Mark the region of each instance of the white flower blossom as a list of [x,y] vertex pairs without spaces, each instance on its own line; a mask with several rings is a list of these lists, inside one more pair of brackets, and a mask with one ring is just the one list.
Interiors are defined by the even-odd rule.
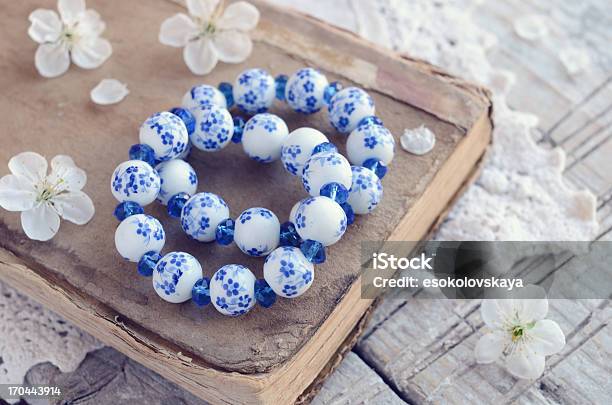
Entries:
[[504,359],[507,370],[517,378],[535,379],[541,376],[545,367],[545,357],[557,353],[562,350],[565,345],[565,336],[557,323],[551,320],[544,319],[548,311],[548,301],[545,297],[541,299],[484,299],[481,306],[481,314],[486,326],[491,330],[480,338],[475,348],[475,355],[478,363],[485,364],[494,362],[500,358]]
[[29,36],[36,42],[40,44],[35,55],[35,66],[41,75],[48,78],[60,76],[68,70],[71,60],[78,66],[85,69],[97,68],[109,58],[112,52],[111,44],[105,39],[99,37],[105,29],[105,24],[95,10],[86,9],[85,0],[58,0],[58,6],[59,16],[54,10],[44,9],[36,9],[29,16],[30,26],[28,30]]
[[87,182],[86,172],[76,166],[70,157],[63,155],[59,155],[53,158],[51,162],[52,172],[47,176],[48,165],[45,158],[35,152],[23,152],[10,159],[8,166],[12,174],[6,175],[0,179],[0,207],[10,211],[16,211],[21,212],[21,222],[23,230],[30,239],[45,241],[50,239],[59,231],[60,217],[79,225],[85,224],[93,217],[95,210],[91,199],[81,190]]
[[219,60],[228,63],[241,63],[249,56],[252,50],[252,42],[247,32],[255,28],[259,19],[259,12],[252,4],[242,1],[232,3],[224,11],[218,0],[186,0],[189,15],[179,13],[165,20],[160,27],[159,41],[163,44],[175,47],[184,47],[183,52],[184,61],[190,70],[196,75],[204,75],[212,71]]

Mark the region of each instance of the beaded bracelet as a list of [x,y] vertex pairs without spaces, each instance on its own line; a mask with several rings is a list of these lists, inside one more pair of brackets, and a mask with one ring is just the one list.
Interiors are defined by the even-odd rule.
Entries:
[[[183,96],[182,106],[150,116],[140,127],[140,143],[132,146],[129,152],[130,160],[119,164],[111,177],[111,192],[119,202],[114,215],[121,221],[115,233],[116,248],[122,257],[138,264],[139,274],[152,277],[155,292],[163,299],[173,304],[190,300],[201,306],[211,303],[222,314],[234,316],[246,313],[258,302],[262,307],[270,307],[278,296],[293,298],[300,296],[313,284],[314,264],[325,262],[325,247],[337,243],[356,214],[367,214],[377,206],[382,197],[381,179],[394,155],[394,138],[376,115],[372,98],[363,90],[353,87],[344,89],[336,82],[329,84],[325,76],[315,69],[304,67],[289,77],[281,75],[275,79],[263,69],[250,69],[240,74],[234,84],[221,83],[218,89],[208,85],[195,86]],[[288,221],[281,224],[276,215],[266,208],[256,207],[245,210],[234,220],[225,201],[213,193],[197,192],[198,178],[190,164],[185,161],[192,146],[206,152],[217,152],[231,143],[241,143],[247,156],[261,163],[269,163],[280,159],[289,174],[300,177],[309,196],[293,205]],[[180,219],[182,230],[194,240],[230,245],[233,241],[247,256],[264,257],[263,278],[258,280],[248,268],[237,264],[228,264],[217,270],[211,279],[204,277],[199,261],[186,252],[173,252],[160,256],[166,240],[164,229],[157,219],[144,213],[144,207],[156,200],[167,206],[168,215]],[[312,128],[298,128],[290,133],[286,124],[280,117],[266,112],[276,98],[287,102],[297,113],[312,114],[327,106],[331,125],[341,133],[350,133],[347,140],[347,160],[322,132]],[[234,119],[228,111],[234,104],[243,112],[254,115],[247,121],[237,115]]]

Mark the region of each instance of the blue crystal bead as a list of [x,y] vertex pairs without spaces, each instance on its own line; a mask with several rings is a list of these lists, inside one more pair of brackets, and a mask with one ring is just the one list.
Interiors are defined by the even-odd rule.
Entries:
[[241,117],[237,116],[233,118],[234,128],[234,132],[231,141],[234,143],[240,143],[242,139],[243,132],[245,124],[245,120]]
[[138,214],[143,214],[144,210],[142,206],[136,202],[130,201],[126,201],[117,205],[114,211],[114,215],[119,221],[123,221],[127,217]]
[[233,242],[234,238],[235,221],[229,218],[227,218],[219,223],[215,231],[215,237],[217,242],[221,245],[227,246]]
[[378,117],[373,115],[362,118],[361,120],[360,120],[357,126],[358,127],[369,125],[377,125],[384,126],[384,124],[382,120]]
[[197,280],[192,289],[192,301],[197,305],[201,307],[206,305],[211,302],[210,293],[210,279],[206,277]]
[[300,249],[308,261],[314,264],[319,264],[324,262],[326,258],[325,249],[323,245],[320,242],[309,239],[301,242]]
[[286,246],[299,247],[301,240],[296,230],[295,226],[292,222],[288,221],[283,223],[280,227],[280,231],[279,246]]
[[343,88],[342,87],[341,83],[337,82],[332,82],[325,88],[324,93],[324,99],[325,103],[329,105],[333,96],[339,91]]
[[187,129],[188,134],[190,135],[194,132],[195,128],[195,118],[193,114],[189,110],[179,107],[175,107],[168,112],[178,116],[184,123]]
[[350,225],[354,223],[355,217],[354,211],[351,205],[347,202],[340,204],[346,215],[347,219],[347,225]]
[[140,259],[138,263],[138,272],[143,276],[148,277],[152,276],[154,270],[158,262],[163,257],[157,252],[153,251],[149,251],[143,255]]
[[317,145],[313,148],[312,155],[322,152],[337,152],[338,150],[336,146],[333,143],[329,142],[324,142]]
[[381,179],[386,175],[387,171],[387,166],[382,163],[383,162],[373,158],[371,158],[364,161],[362,166],[367,168],[371,170]]
[[153,149],[149,145],[143,144],[135,144],[130,147],[129,152],[129,158],[132,160],[140,160],[145,162],[154,167],[156,163],[155,160],[155,154]]
[[288,79],[288,75],[280,74],[282,75],[278,75],[275,79],[276,93],[276,98],[279,100],[284,101],[285,99],[285,90]]
[[327,197],[335,201],[339,204],[343,204],[347,201],[349,196],[349,192],[344,185],[336,182],[331,182],[323,185],[320,190],[320,195]]
[[267,308],[271,307],[276,301],[276,294],[264,279],[259,279],[255,281],[254,289],[255,293],[255,297],[257,301],[262,307]]
[[234,105],[233,88],[232,84],[231,84],[227,82],[221,82],[218,86],[218,88],[225,97],[226,101],[226,107],[228,110]]
[[186,193],[182,192],[173,196],[169,199],[167,207],[167,211],[169,215],[176,218],[180,218],[182,210],[184,206],[191,196]]

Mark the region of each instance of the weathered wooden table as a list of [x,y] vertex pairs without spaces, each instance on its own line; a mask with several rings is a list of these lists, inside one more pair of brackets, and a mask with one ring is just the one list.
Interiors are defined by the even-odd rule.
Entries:
[[[517,381],[495,366],[475,366],[472,351],[482,325],[479,314],[479,302],[444,301],[432,306],[430,301],[386,299],[376,311],[362,338],[324,385],[313,403],[359,403],[369,401],[380,403],[418,403],[435,402],[458,403],[609,403],[612,395],[611,370],[612,327],[609,323],[612,312],[609,302],[604,300],[551,301],[550,317],[558,321],[567,335],[567,346],[562,352],[548,359],[545,374],[536,381]],[[598,239],[611,240],[612,234],[612,60],[609,0],[588,0],[580,8],[555,2],[559,8],[556,14],[560,26],[569,19],[585,27],[583,34],[599,54],[593,73],[575,78],[569,76],[560,68],[556,52],[568,37],[558,36],[558,41],[543,51],[517,38],[511,24],[516,16],[542,11],[550,4],[513,0],[485,3],[476,14],[480,22],[499,37],[498,48],[491,57],[500,65],[516,73],[518,80],[509,103],[540,118],[541,142],[543,146],[561,146],[568,154],[566,178],[577,186],[591,190],[598,196],[598,215],[602,224]],[[201,403],[197,399],[112,349],[106,348],[89,355],[79,369],[60,378],[78,388],[81,395],[71,399],[80,403],[118,403],[121,391],[132,397],[142,396],[142,403]],[[47,364],[33,367],[28,376],[28,382],[44,381],[60,372]],[[539,52],[538,64],[532,63],[533,52]]]

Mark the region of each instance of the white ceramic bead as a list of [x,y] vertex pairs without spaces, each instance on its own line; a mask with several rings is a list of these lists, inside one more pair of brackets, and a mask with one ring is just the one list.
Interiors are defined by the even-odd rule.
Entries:
[[119,202],[132,201],[144,206],[148,205],[157,198],[160,190],[160,178],[158,174],[148,163],[138,160],[131,160],[119,164],[113,173],[111,180],[111,191],[113,195]]
[[332,97],[328,109],[330,122],[340,133],[348,133],[355,129],[358,123],[364,118],[375,114],[375,108],[373,100],[364,90],[354,87],[349,87],[341,90]]
[[319,242],[326,246],[336,243],[342,236],[346,230],[347,224],[347,218],[345,213],[341,206],[331,199],[322,195],[317,197],[310,197],[300,204],[296,214],[296,231],[303,240],[311,239]]
[[181,225],[186,234],[199,241],[206,242],[214,241],[216,228],[221,221],[230,217],[228,207],[224,200],[212,193],[203,192],[193,195],[186,203],[181,212]]
[[197,176],[194,170],[190,164],[180,159],[175,159],[158,164],[155,168],[160,177],[161,186],[157,200],[166,206],[169,199],[175,195],[182,192],[192,195],[196,192],[198,183]]
[[281,160],[286,170],[293,175],[301,176],[302,171],[307,159],[312,155],[313,148],[321,143],[328,142],[328,138],[322,133],[314,128],[303,127],[292,131],[284,141],[281,150]]
[[165,242],[165,232],[160,222],[155,218],[151,216],[143,214],[136,214],[128,217],[121,222],[117,228],[115,234],[115,245],[117,250],[122,257],[132,262],[138,262],[145,253],[152,251],[159,252],[163,249]]
[[186,92],[182,100],[182,107],[189,109],[201,106],[206,106],[215,105],[223,108],[227,107],[225,96],[215,87],[208,85],[199,85],[194,87],[187,92]]
[[316,196],[320,195],[320,188],[327,183],[334,182],[341,184],[349,189],[352,182],[352,176],[350,164],[344,156],[336,152],[321,152],[311,156],[305,164],[302,176],[302,182],[307,192],[312,196]]
[[141,144],[146,144],[152,148],[154,152],[156,160],[161,161],[169,160],[180,156],[186,148],[188,143],[188,134],[187,129],[183,121],[177,116],[167,111],[163,111],[150,116],[141,126],[139,132],[139,139]]
[[276,249],[266,257],[263,268],[264,278],[268,284],[277,295],[287,298],[294,298],[300,296],[309,289],[312,284],[314,276],[314,268],[313,264],[309,262],[299,248],[287,246],[283,246]]
[[255,304],[254,286],[256,279],[252,272],[247,268],[241,265],[233,264],[222,266],[213,276],[210,282],[210,294],[212,303],[219,312],[225,315],[234,316],[242,315],[250,310]]
[[279,159],[281,155],[281,151],[283,143],[288,136],[288,129],[286,123],[279,117],[273,114],[263,113],[251,117],[245,124],[242,137],[242,142],[243,148],[246,154],[253,159],[259,162],[268,163]]
[[171,303],[181,303],[191,299],[193,286],[197,281],[203,277],[202,267],[198,260],[188,253],[180,252],[172,252],[165,255],[157,264],[153,272],[152,279],[154,290],[164,300]]
[[324,105],[324,92],[329,83],[326,77],[316,69],[310,68],[302,68],[293,74],[287,81],[285,89],[285,98],[290,107],[297,112],[308,114],[316,112]]
[[368,124],[359,126],[351,132],[347,140],[346,148],[349,161],[353,164],[359,166],[363,165],[364,161],[371,158],[382,161],[387,166],[392,160],[394,155],[395,141],[392,135],[388,129],[381,125],[370,123]]
[[381,200],[383,193],[383,188],[380,180],[376,174],[371,170],[367,168],[359,166],[352,166],[353,179],[351,188],[349,194],[348,202],[351,206],[355,214],[367,214],[374,210]]
[[248,255],[258,257],[267,255],[278,246],[280,231],[280,223],[276,215],[271,211],[265,208],[255,207],[243,211],[235,222],[234,237],[234,241],[241,250]]
[[272,104],[274,100],[276,92],[274,78],[265,70],[256,68],[247,70],[241,73],[237,78],[233,87],[233,95],[236,105],[242,110],[250,114],[262,113],[268,110]]
[[197,107],[192,110],[195,120],[195,127],[194,131],[190,136],[190,140],[195,147],[203,151],[212,152],[222,149],[230,143],[234,130],[234,125],[231,115],[227,109],[213,105],[209,106]]
[[296,219],[297,211],[301,203],[308,199],[310,197],[307,197],[295,203],[290,212],[289,217],[289,221],[295,224]]

